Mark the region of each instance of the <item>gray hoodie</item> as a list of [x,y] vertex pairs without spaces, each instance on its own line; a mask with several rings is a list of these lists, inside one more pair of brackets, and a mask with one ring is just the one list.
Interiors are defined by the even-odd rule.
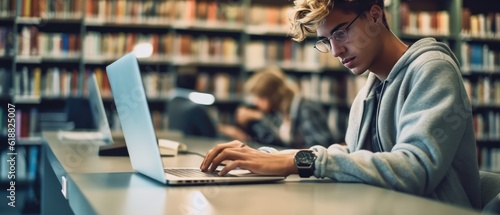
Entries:
[[363,149],[363,145],[367,140],[371,125],[370,121],[374,113],[374,89],[379,81],[373,74],[369,74],[367,83],[360,91],[353,102],[349,118],[349,124],[345,139],[347,145],[334,144],[327,148],[320,146],[310,147],[318,154],[314,176],[321,178],[326,177],[342,182],[364,183],[439,200],[461,206],[480,209],[480,199],[479,176],[476,153],[476,144],[474,136],[471,107],[464,88],[457,59],[446,45],[428,37],[415,42],[393,67],[387,79],[383,83],[382,95],[379,105],[377,125],[379,138],[383,152],[375,153]]

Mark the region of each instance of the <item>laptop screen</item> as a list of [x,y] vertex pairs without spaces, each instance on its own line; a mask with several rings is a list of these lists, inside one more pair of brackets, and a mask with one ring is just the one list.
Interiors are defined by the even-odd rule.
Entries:
[[108,121],[105,109],[103,103],[98,84],[96,77],[94,73],[92,73],[87,80],[89,103],[93,119],[95,127],[101,132],[104,138],[105,142],[109,144],[113,143],[113,141]]
[[138,63],[134,53],[129,53],[106,67],[106,70],[118,114],[132,165],[134,170],[162,182],[165,182],[165,177],[164,170],[152,121],[142,80]]

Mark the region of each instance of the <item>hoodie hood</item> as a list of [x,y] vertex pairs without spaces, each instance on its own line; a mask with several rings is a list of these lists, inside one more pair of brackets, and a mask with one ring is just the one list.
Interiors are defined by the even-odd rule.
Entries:
[[423,38],[412,44],[409,48],[397,62],[392,69],[387,79],[389,80],[395,78],[400,71],[404,71],[402,68],[406,67],[422,54],[431,51],[438,51],[450,56],[457,65],[460,65],[458,60],[451,50],[446,44],[441,42],[437,42],[434,38]]

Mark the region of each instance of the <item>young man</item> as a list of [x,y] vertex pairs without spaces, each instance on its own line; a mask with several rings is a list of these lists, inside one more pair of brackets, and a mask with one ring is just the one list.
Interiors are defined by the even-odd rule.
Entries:
[[357,76],[369,71],[368,81],[358,94],[351,107],[348,130],[345,137],[346,145],[334,144],[328,147],[314,146],[307,150],[302,150],[295,153],[280,153],[271,148],[252,149],[237,141],[219,145],[210,151],[201,165],[201,170],[213,171],[223,160],[231,160],[219,174],[224,174],[237,167],[261,174],[280,175],[298,174],[304,177],[314,176],[320,178],[327,177],[340,182],[364,183],[439,200],[461,206],[480,209],[479,176],[473,127],[471,109],[462,81],[457,59],[446,45],[429,38],[422,39],[409,46],[404,43],[389,30],[383,10],[383,0],[336,1],[330,0],[296,0],[292,19],[292,34],[295,40],[303,40],[307,33],[316,32],[319,39],[315,48],[322,52],[330,52]]

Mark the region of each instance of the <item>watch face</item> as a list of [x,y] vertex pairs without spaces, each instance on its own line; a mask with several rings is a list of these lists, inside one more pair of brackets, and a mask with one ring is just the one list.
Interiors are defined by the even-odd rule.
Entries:
[[299,151],[296,155],[295,160],[296,158],[296,163],[300,165],[310,165],[314,162],[316,157],[315,154],[310,151]]

